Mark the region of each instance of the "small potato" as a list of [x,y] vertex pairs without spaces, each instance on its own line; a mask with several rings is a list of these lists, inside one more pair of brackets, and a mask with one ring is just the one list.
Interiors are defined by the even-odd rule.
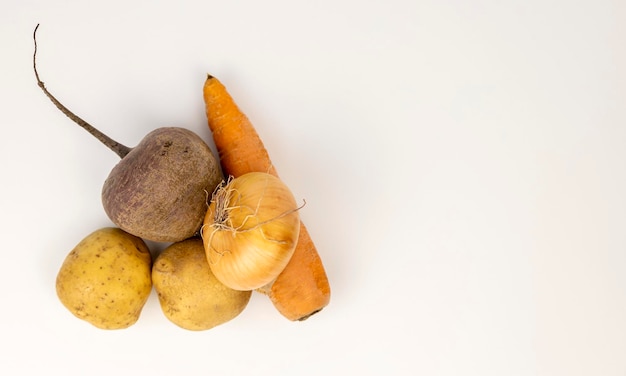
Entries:
[[229,321],[239,315],[247,305],[251,296],[251,291],[239,291],[231,289],[218,281],[211,271],[207,259],[202,240],[195,238],[175,243],[166,248],[156,259],[152,271],[152,279],[163,312],[170,321],[182,328],[195,331],[206,330]]
[[88,322],[101,329],[122,329],[133,325],[138,319],[151,291],[151,256],[148,248],[143,240],[118,228],[102,228],[85,237],[67,256],[57,276],[56,283],[57,295],[64,306],[77,317]]

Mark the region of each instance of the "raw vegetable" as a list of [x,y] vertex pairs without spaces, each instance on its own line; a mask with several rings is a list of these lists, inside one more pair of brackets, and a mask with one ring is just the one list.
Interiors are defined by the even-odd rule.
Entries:
[[[257,132],[247,117],[238,107],[222,83],[215,77],[208,75],[203,88],[203,94],[208,122],[220,159],[224,175],[237,177],[250,172],[263,172],[278,175]],[[330,285],[320,257],[306,228],[301,221],[297,246],[289,263],[276,279],[258,290],[268,295],[274,305],[281,314],[291,320],[303,320],[324,308],[330,301]]]
[[58,297],[64,306],[77,317],[101,329],[122,329],[133,325],[138,319],[152,289],[151,274],[151,255],[148,248],[142,239],[127,233],[118,228],[102,228],[85,237],[67,256],[58,273],[56,280],[56,289]]
[[300,222],[295,199],[284,183],[273,175],[260,172],[251,172],[233,179],[216,190],[209,206],[202,230],[202,235],[208,261],[212,271],[221,282],[236,290],[254,290],[271,282],[281,273],[289,261],[295,249],[300,228]]
[[153,241],[172,242],[183,240],[192,236],[199,230],[206,212],[206,192],[211,192],[223,180],[217,160],[208,146],[201,138],[190,130],[178,127],[164,127],[156,129],[147,134],[136,147],[129,148],[113,140],[70,111],[51,94],[40,79],[36,65],[37,44],[35,38],[35,48],[33,56],[33,67],[38,86],[60,111],[116,153],[121,159],[111,171],[102,188],[102,205],[107,215],[115,225],[134,235]]
[[166,318],[178,326],[185,329],[195,331],[207,330],[227,322],[238,316],[247,305],[251,296],[251,291],[236,291],[222,284],[212,273],[208,264],[202,240],[198,238],[191,238],[171,245],[161,252],[154,262],[152,273],[153,284],[158,295],[159,303]]

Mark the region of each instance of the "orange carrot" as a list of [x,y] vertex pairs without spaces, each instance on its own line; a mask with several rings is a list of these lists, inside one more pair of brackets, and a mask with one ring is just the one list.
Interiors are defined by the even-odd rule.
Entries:
[[[268,172],[278,177],[278,175],[257,132],[245,114],[240,110],[227,90],[217,78],[209,75],[204,85],[203,92],[208,122],[220,159],[224,175],[236,177],[249,172]],[[286,267],[273,283],[258,290],[267,295],[280,313],[290,320],[303,320],[318,312],[328,304],[330,299],[330,285],[320,257],[306,227],[301,223],[299,238],[294,254]]]

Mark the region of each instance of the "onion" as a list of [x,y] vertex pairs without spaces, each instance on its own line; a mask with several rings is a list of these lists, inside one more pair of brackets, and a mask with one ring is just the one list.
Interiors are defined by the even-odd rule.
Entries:
[[294,252],[300,230],[299,208],[290,190],[279,178],[267,173],[251,172],[232,179],[218,187],[212,197],[201,231],[205,250],[211,270],[218,280],[228,287],[238,290],[254,290],[272,282],[284,269]]

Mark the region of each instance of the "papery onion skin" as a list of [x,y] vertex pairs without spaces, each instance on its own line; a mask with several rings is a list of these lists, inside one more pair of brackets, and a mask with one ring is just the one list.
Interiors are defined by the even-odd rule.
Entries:
[[205,217],[202,235],[206,254],[212,271],[218,280],[228,287],[238,290],[254,290],[271,282],[282,272],[293,254],[298,239],[300,224],[297,204],[289,188],[278,178],[267,173],[251,172],[230,180],[226,185],[219,188],[214,194]]

